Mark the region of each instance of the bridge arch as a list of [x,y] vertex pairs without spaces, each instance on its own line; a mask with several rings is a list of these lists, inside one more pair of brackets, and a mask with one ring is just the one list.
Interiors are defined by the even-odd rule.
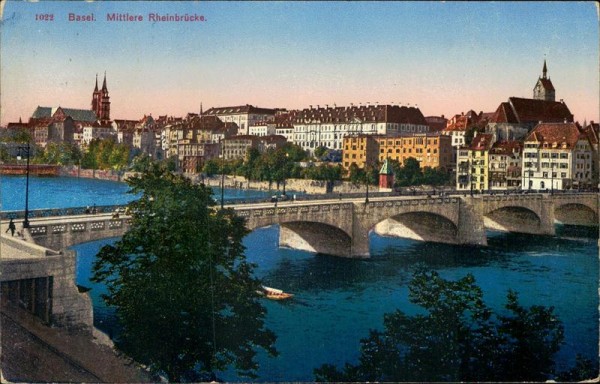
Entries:
[[563,224],[572,225],[583,225],[587,226],[594,225],[598,225],[599,223],[598,213],[592,208],[585,204],[577,202],[565,202],[564,204],[555,204],[554,216],[556,221]]
[[529,233],[538,234],[542,231],[543,223],[537,212],[525,206],[516,206],[506,205],[488,212],[483,217],[485,228],[495,230],[506,232]]
[[458,227],[455,222],[444,215],[437,213],[425,211],[412,211],[394,215],[376,224],[373,229],[378,235],[399,237],[423,241],[447,243],[454,244],[458,242]]
[[348,256],[352,255],[352,239],[350,235],[338,227],[320,222],[310,221],[289,221],[278,224],[280,228],[279,245],[282,247],[286,247],[308,251],[309,252]]

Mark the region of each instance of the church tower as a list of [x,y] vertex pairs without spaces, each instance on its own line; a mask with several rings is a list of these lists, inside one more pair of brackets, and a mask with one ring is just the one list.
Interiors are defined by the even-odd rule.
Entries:
[[102,125],[106,125],[110,123],[110,103],[106,81],[106,72],[104,76],[103,86],[99,91],[98,86],[98,79],[96,74],[96,81],[95,88],[93,93],[92,102],[92,109],[95,113],[98,119]]
[[537,82],[533,90],[533,99],[551,101],[555,101],[555,89],[549,77],[547,77],[547,70],[546,59],[544,62],[542,73],[542,77],[539,77]]

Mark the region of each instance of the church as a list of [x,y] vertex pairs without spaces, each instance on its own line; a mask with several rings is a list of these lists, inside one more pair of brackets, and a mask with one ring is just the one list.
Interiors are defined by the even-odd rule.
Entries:
[[92,96],[91,109],[80,109],[57,107],[46,107],[38,106],[29,119],[28,126],[32,134],[36,144],[43,148],[50,142],[68,142],[80,145],[85,142],[89,142],[89,140],[85,140],[83,136],[98,136],[99,132],[106,132],[108,134],[112,129],[112,123],[110,119],[110,100],[105,72],[102,89],[98,89],[98,77],[96,74],[96,83]]
[[533,89],[533,93],[532,98],[528,98],[510,97],[507,102],[502,102],[498,107],[491,118],[486,128],[486,133],[490,133],[495,135],[496,141],[515,140],[521,140],[539,123],[556,123],[573,122],[574,117],[565,103],[562,99],[558,102],[555,99],[555,89],[550,79],[547,75],[548,71],[546,61],[544,60],[542,75],[537,81]]

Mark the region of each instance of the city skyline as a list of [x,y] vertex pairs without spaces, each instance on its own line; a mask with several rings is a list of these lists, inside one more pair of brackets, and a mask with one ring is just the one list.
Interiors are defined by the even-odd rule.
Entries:
[[[563,99],[578,121],[598,121],[599,88],[598,69],[598,13],[594,2],[529,3],[353,2],[262,3],[194,2],[31,2],[3,2],[1,41],[1,124],[29,118],[38,105],[90,109],[96,73],[100,80],[106,71],[111,100],[111,119],[140,119],[144,114],[181,116],[205,108],[248,104],[268,108],[302,109],[312,105],[348,106],[368,103],[417,105],[425,115],[452,115],[470,110],[492,112],[511,96],[530,98],[545,59],[548,64],[548,73],[556,89],[556,100]],[[196,15],[196,21],[149,21],[149,12],[164,17],[176,15]],[[114,21],[128,17],[141,17],[144,21]],[[52,15],[54,20],[36,20],[36,15]],[[76,16],[91,21],[68,21]]]

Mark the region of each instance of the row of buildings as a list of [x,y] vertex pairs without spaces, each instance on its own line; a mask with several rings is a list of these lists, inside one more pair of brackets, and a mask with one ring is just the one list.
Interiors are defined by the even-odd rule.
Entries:
[[[44,147],[51,142],[71,142],[85,150],[92,140],[110,137],[131,147],[133,151],[146,153],[158,159],[172,158],[183,172],[197,172],[208,159],[217,157],[227,159],[244,158],[251,147],[263,151],[293,142],[311,154],[320,146],[342,153],[342,165],[347,171],[354,164],[360,168],[392,159],[402,162],[409,157],[417,159],[422,167],[440,168],[455,172],[458,189],[504,189],[527,187],[544,190],[544,186],[570,187],[595,183],[598,163],[592,162],[589,175],[585,169],[573,172],[546,172],[540,169],[545,162],[538,161],[539,169],[534,169],[533,161],[523,161],[532,158],[533,144],[528,142],[534,131],[536,140],[554,140],[571,148],[575,129],[588,139],[590,148],[597,147],[597,124],[578,126],[564,100],[555,101],[556,91],[547,73],[545,61],[541,75],[534,86],[532,98],[511,97],[505,102],[501,102],[494,112],[477,112],[473,110],[446,118],[442,116],[424,116],[418,107],[374,104],[342,106],[319,105],[297,110],[278,108],[262,108],[248,105],[212,108],[204,111],[201,104],[199,113],[189,113],[183,117],[145,115],[139,120],[110,119],[110,100],[105,74],[102,88],[98,87],[97,76],[90,110],[55,107],[38,107],[27,122],[10,123],[8,129],[29,129],[38,147]],[[556,174],[554,184],[542,179],[544,174]],[[557,161],[555,167],[565,166]]]

